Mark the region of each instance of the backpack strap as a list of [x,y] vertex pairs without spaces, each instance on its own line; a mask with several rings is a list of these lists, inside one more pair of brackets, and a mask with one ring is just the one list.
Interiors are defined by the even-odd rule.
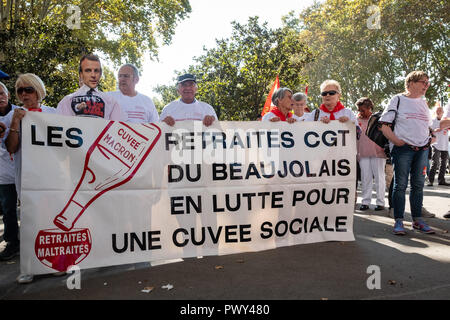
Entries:
[[398,110],[400,103],[400,96],[399,94],[396,109],[397,110],[389,110],[386,112],[394,112],[395,114],[393,121],[391,123],[381,122],[380,123],[380,127],[381,125],[382,124],[386,124],[390,126],[393,132],[395,126],[396,120],[398,114]]
[[320,110],[318,109],[315,110],[314,121],[318,121]]
[[400,96],[399,94],[398,99],[397,105],[396,107],[394,120],[392,122],[392,131],[394,131],[394,128],[396,123],[396,119],[398,114],[398,110],[400,103]]

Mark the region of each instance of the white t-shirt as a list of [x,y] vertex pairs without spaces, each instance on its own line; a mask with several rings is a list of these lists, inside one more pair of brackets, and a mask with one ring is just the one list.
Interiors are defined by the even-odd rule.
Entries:
[[114,98],[119,104],[121,108],[124,115],[125,122],[138,123],[143,123],[158,122],[159,118],[158,113],[152,100],[152,99],[140,93],[133,97],[128,96],[124,95],[121,91],[116,91],[112,92],[108,92],[107,94]]
[[193,103],[187,104],[183,102],[179,99],[171,102],[164,107],[160,115],[160,121],[163,121],[167,116],[171,116],[176,121],[193,120],[197,120],[202,121],[206,115],[214,116],[217,121],[217,116],[212,106],[204,102],[199,101],[195,99]]
[[310,113],[305,112],[301,117],[297,116],[298,115],[293,114],[293,118],[297,120],[298,122],[303,121],[305,121],[305,116]]
[[392,123],[395,117],[395,112],[389,112],[389,110],[396,110],[398,100],[400,97],[400,102],[394,130],[395,135],[400,139],[413,146],[420,147],[424,146],[428,143],[430,134],[429,129],[432,123],[429,109],[425,101],[421,98],[416,98],[412,99],[401,94],[393,97],[381,116],[380,121],[383,122]]
[[[436,142],[431,146],[434,146],[437,150],[442,151],[447,151],[449,146],[448,133],[448,128],[437,132],[433,132],[436,137]],[[440,127],[440,120],[436,119],[433,119],[432,122],[431,129],[436,129]]]
[[[6,116],[0,116],[0,122],[2,122],[8,127],[5,133],[5,137],[0,145],[0,185],[13,184],[15,183],[15,173],[14,160],[13,158],[6,149],[6,144],[5,146],[4,142],[9,132],[9,127],[10,119],[8,120],[5,118],[9,116],[9,112]],[[14,109],[19,107],[12,105],[11,113]]]
[[[15,180],[16,190],[19,197],[20,197],[21,185],[21,164],[22,160],[21,153],[21,148],[19,147],[18,151],[15,153],[13,155],[15,171]],[[5,125],[9,128],[11,123],[14,111],[15,110],[11,110],[4,118],[5,122],[4,120]],[[43,113],[57,113],[55,108],[50,107],[42,105],[39,107],[41,108]],[[9,129],[8,129],[5,135],[4,139],[6,140],[7,136],[9,133]]]

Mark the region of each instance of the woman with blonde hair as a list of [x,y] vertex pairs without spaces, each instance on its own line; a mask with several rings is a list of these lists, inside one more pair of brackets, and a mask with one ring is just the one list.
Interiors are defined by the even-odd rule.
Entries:
[[430,84],[428,75],[422,71],[413,71],[406,76],[405,83],[405,92],[393,97],[380,118],[382,125],[381,130],[389,141],[394,171],[392,200],[395,220],[393,233],[397,235],[405,235],[406,231],[403,225],[405,206],[405,196],[409,176],[410,178],[410,190],[409,199],[414,229],[424,233],[431,234],[435,232],[422,220],[423,192],[431,138],[430,133],[431,117],[427,103],[423,98]]
[[[37,75],[30,73],[19,75],[15,85],[16,96],[23,106],[10,111],[5,118],[5,123],[9,129],[5,142],[8,151],[13,157],[15,165],[15,183],[18,197],[20,200],[21,182],[20,178],[21,176],[21,162],[22,160],[20,144],[20,123],[27,112],[33,112],[56,113],[56,109],[43,105],[42,102],[46,95],[45,85]],[[20,283],[30,283],[33,279],[33,275],[26,274],[22,274],[16,279]]]
[[[337,120],[344,123],[345,122],[350,121],[356,124],[359,129],[357,120],[355,115],[351,109],[347,108],[342,104],[340,100],[341,94],[341,87],[338,81],[329,79],[323,82],[320,86],[320,90],[322,98],[322,103],[319,108],[314,111],[310,113],[305,114],[303,118],[306,121],[313,121],[316,119],[321,121],[324,123],[328,123],[332,120]],[[319,113],[317,118],[316,112]]]
[[[23,107],[15,109],[7,115],[6,123],[9,128],[9,133],[6,139],[6,145],[9,152],[13,154],[19,151],[20,147],[19,143],[20,141],[20,122],[25,115],[27,111],[34,111],[48,113],[56,113],[56,109],[43,105],[42,102],[46,96],[46,92],[44,84],[40,78],[36,75],[31,73],[20,74],[15,85],[16,95],[17,99],[22,103]],[[19,192],[20,190],[20,184],[15,183]],[[16,175],[16,181],[18,178]]]

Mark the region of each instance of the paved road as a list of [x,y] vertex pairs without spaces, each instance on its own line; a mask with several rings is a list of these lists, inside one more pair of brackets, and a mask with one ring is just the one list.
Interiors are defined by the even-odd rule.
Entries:
[[[450,299],[450,220],[441,218],[450,208],[450,187],[425,187],[424,205],[430,211],[436,213],[437,217],[426,220],[437,231],[435,235],[425,235],[411,230],[406,236],[393,236],[392,231],[393,220],[387,216],[387,212],[363,211],[355,210],[354,229],[356,242],[331,242],[300,245],[252,253],[186,259],[180,262],[151,266],[147,263],[134,264],[115,267],[98,268],[81,271],[81,289],[68,290],[67,285],[68,276],[56,277],[49,275],[36,277],[32,284],[20,285],[14,281],[19,272],[19,259],[0,263],[0,299],[116,299],[161,300],[183,299],[194,300],[236,300],[249,299],[253,300],[352,299],[375,300],[398,299]],[[378,266],[381,276],[380,289],[368,290],[367,280],[375,271],[368,272],[368,266]],[[146,287],[155,288],[149,293],[141,292]],[[174,285],[171,290],[163,289],[166,284]],[[405,223],[409,230],[411,224]]]

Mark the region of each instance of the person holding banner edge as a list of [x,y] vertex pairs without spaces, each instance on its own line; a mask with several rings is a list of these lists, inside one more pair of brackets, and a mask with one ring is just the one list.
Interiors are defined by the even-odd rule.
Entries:
[[[326,79],[320,86],[320,90],[322,99],[322,103],[319,108],[310,113],[306,113],[303,117],[303,121],[315,121],[319,120],[325,124],[330,123],[331,120],[337,120],[342,123],[349,121],[353,122],[356,126],[356,130],[357,140],[360,137],[361,131],[355,115],[351,109],[347,108],[340,102],[341,92],[341,87],[338,81],[330,79]],[[357,192],[355,188],[355,205],[357,198]],[[356,178],[356,184],[357,186],[358,177]]]
[[[392,98],[389,104],[385,109],[380,119],[382,125],[381,130],[390,142],[391,153],[394,171],[392,201],[393,205],[395,222],[393,231],[394,235],[405,235],[406,231],[403,224],[405,205],[405,195],[409,175],[411,185],[409,199],[414,229],[427,234],[435,233],[421,218],[423,199],[423,189],[425,181],[429,149],[431,140],[430,133],[431,117],[426,101],[422,98],[430,85],[428,75],[422,71],[413,71],[406,76],[405,83],[405,92]],[[390,126],[394,119],[397,112],[396,120],[394,129]],[[399,98],[401,106],[394,112]]]
[[[6,125],[9,127],[6,139],[6,145],[7,149],[13,156],[15,164],[15,183],[18,197],[20,198],[21,184],[20,178],[21,176],[21,162],[22,160],[20,144],[20,125],[21,121],[27,112],[33,112],[56,113],[55,109],[41,104],[46,95],[46,92],[44,84],[40,78],[34,74],[29,73],[20,75],[15,83],[16,95],[23,104],[23,108],[17,108],[9,112],[6,118]],[[29,283],[33,281],[34,276],[29,274],[20,274],[17,278],[18,283]]]

